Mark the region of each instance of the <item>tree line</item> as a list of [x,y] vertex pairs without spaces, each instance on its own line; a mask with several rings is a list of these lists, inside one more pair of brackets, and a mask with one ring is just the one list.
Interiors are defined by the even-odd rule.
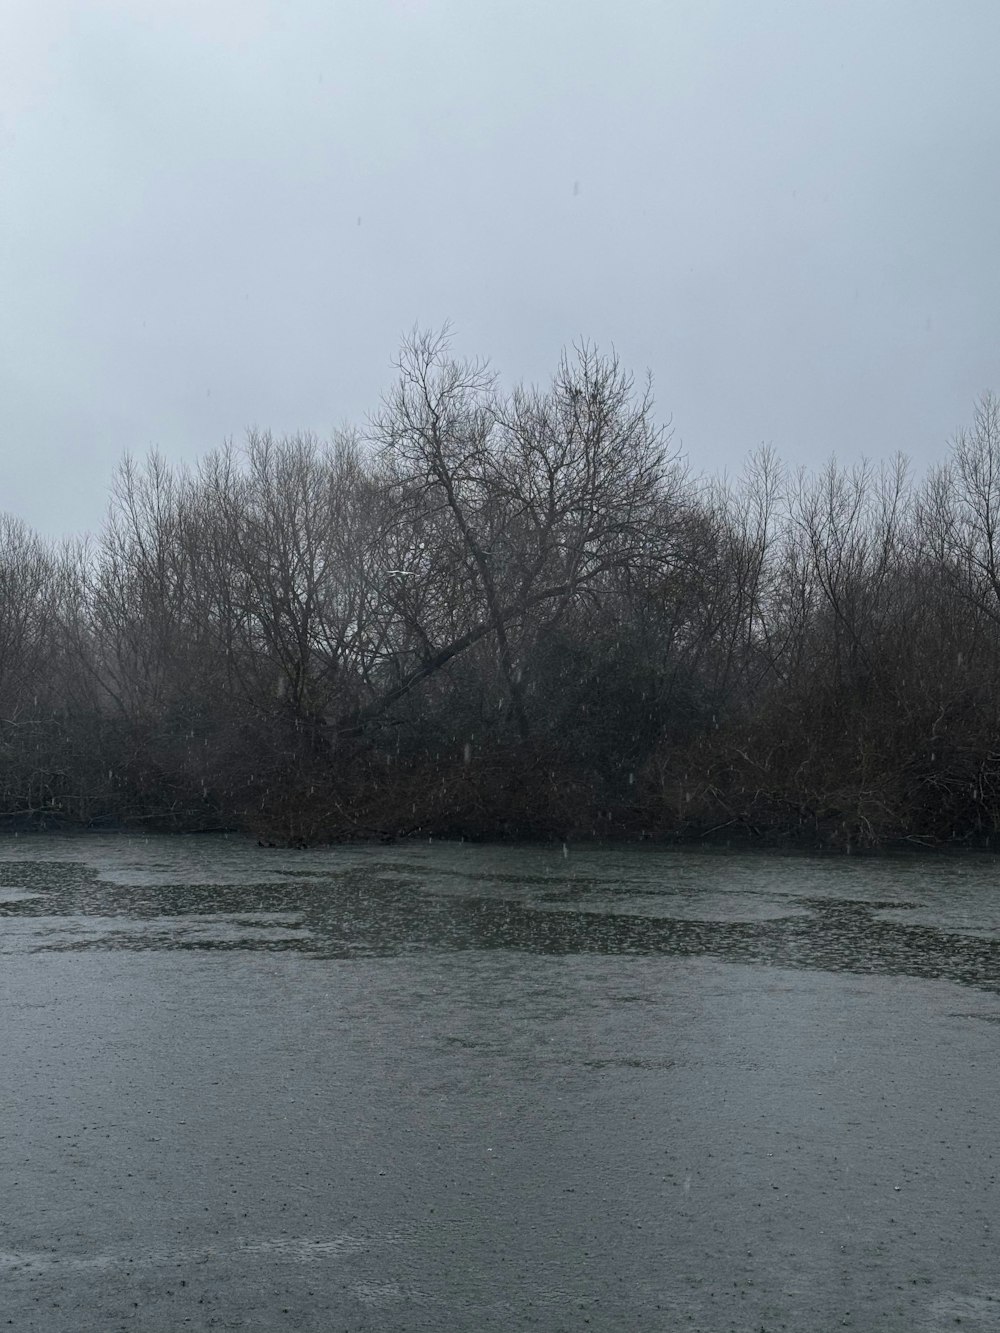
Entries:
[[422,835],[732,837],[854,847],[890,842],[991,844],[1000,824],[1000,402],[986,395],[942,462],[917,479],[904,461],[794,472],[762,448],[735,482],[692,475],[656,418],[649,385],[638,385],[617,360],[584,345],[563,357],[548,387],[505,389],[486,364],[455,359],[446,337],[417,333],[402,347],[396,382],[364,433],[343,432],[331,441],[256,433],[184,470],[155,457],[119,467],[105,524],[96,538],[53,547],[12,516],[0,519],[0,814],[4,821],[242,830],[281,842]]

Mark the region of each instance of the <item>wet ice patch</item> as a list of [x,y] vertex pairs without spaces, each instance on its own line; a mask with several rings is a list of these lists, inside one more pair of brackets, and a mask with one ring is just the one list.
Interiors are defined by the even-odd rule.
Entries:
[[54,1271],[74,1272],[126,1270],[202,1265],[217,1261],[234,1262],[242,1257],[302,1265],[329,1262],[367,1252],[381,1246],[392,1246],[400,1243],[400,1237],[393,1235],[359,1236],[348,1232],[326,1237],[237,1238],[233,1243],[205,1248],[180,1248],[168,1251],[143,1253],[139,1251],[74,1254],[45,1251],[0,1252],[0,1273],[35,1274]]
[[[457,875],[423,874],[412,883],[417,891],[436,897],[480,898],[506,900],[519,900],[537,893],[540,886],[549,890],[552,886],[539,881],[514,881],[510,879],[477,877],[473,880]],[[376,878],[384,883],[395,884],[400,883],[400,877],[389,868],[376,874]]]
[[564,902],[552,899],[540,899],[535,905],[547,911],[563,911],[709,922],[754,922],[813,916],[810,909],[782,899],[748,894],[705,893],[701,894],[629,894],[588,896],[572,902]]
[[[304,1264],[327,1262],[342,1257],[365,1252],[375,1242],[370,1238],[345,1233],[326,1239],[284,1237],[254,1241],[242,1240],[238,1244],[234,1253],[261,1256],[283,1261]],[[379,1237],[378,1243],[395,1243],[396,1237]]]
[[[175,926],[169,931],[183,942],[211,942],[268,941],[310,939],[313,933],[306,928],[277,925],[250,925],[237,922],[201,924],[196,922]],[[163,931],[163,926],[157,923],[159,931]]]
[[144,923],[125,917],[98,917],[20,916],[5,918],[0,939],[11,948],[28,946],[47,948],[68,947],[104,937],[111,933],[119,934],[142,932]]
[[932,904],[884,908],[873,911],[872,918],[876,921],[913,927],[928,927],[944,933],[994,940],[1000,932],[1000,903],[981,894],[975,901],[969,904],[936,901]]
[[352,1288],[354,1295],[365,1304],[371,1306],[381,1306],[400,1303],[413,1298],[397,1283],[382,1283],[360,1282],[353,1284]]
[[0,952],[11,952],[25,947],[41,951],[94,947],[142,947],[144,941],[161,946],[219,944],[262,944],[312,939],[312,931],[300,924],[302,919],[292,914],[250,914],[231,917],[213,913],[202,916],[162,916],[142,918],[123,916],[63,917],[7,917],[0,932]]
[[993,1291],[981,1291],[975,1294],[950,1292],[940,1295],[929,1304],[926,1321],[921,1325],[922,1333],[935,1333],[939,1330],[962,1328],[967,1333],[1000,1333],[1000,1289]]
[[209,875],[204,867],[186,867],[174,864],[168,864],[161,867],[131,865],[100,871],[97,876],[98,882],[116,887],[133,888],[204,888],[209,890],[222,887],[252,888],[269,886],[276,883],[297,882],[301,877],[281,868],[268,866],[233,869],[213,867]]

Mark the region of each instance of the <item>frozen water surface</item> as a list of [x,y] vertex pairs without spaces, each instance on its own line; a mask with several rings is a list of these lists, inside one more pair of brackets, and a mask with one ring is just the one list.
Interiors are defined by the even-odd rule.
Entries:
[[641,848],[489,848],[437,843],[282,852],[227,838],[91,838],[9,838],[0,849],[0,1311],[18,1331],[76,1333],[83,1329],[416,1330],[602,1329],[1000,1331],[1000,1147],[1000,868],[990,859],[861,860],[702,854]]

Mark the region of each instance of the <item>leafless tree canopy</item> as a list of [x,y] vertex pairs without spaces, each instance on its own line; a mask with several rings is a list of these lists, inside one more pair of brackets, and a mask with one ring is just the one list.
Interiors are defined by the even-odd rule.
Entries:
[[656,419],[649,385],[637,385],[616,359],[584,344],[562,358],[548,386],[505,389],[487,364],[453,358],[447,336],[416,334],[403,345],[395,383],[366,430],[327,441],[256,433],[185,472],[157,457],[122,463],[99,538],[52,549],[13,518],[0,518],[0,812],[8,820],[149,822],[165,828],[235,827],[289,840],[433,831],[477,836],[629,833],[742,836],[868,846],[888,840],[991,842],[1000,819],[1000,403],[986,395],[938,468],[917,480],[903,460],[800,474],[761,450],[734,483],[690,475]]

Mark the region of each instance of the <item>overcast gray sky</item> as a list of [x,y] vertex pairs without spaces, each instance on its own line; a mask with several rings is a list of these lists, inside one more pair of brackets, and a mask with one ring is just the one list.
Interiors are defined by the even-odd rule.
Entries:
[[376,407],[402,333],[452,320],[459,352],[488,355],[507,379],[546,380],[563,346],[581,335],[616,349],[636,372],[653,371],[659,408],[698,470],[738,470],[747,451],[766,441],[792,463],[908,452],[920,466],[938,455],[984,389],[1000,389],[1000,3],[988,0],[231,0],[0,0],[0,505],[52,535],[99,526],[114,465],[126,450],[189,461],[252,426],[327,433]]

